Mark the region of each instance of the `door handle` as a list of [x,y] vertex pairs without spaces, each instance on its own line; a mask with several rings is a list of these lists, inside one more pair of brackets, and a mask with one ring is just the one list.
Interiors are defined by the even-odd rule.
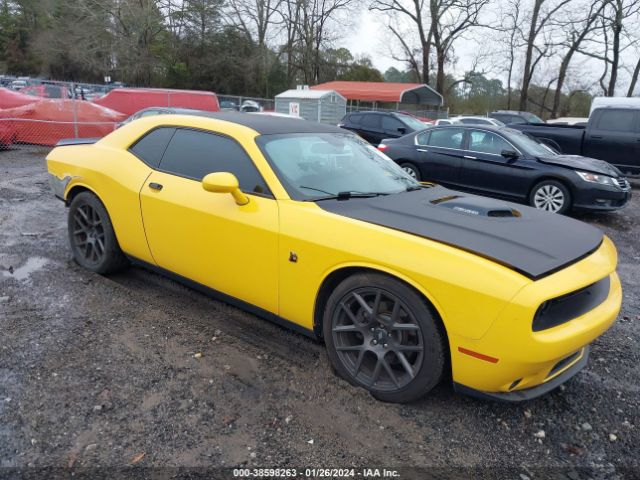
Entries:
[[604,138],[600,135],[591,135],[591,138],[594,139],[601,139]]
[[468,159],[475,160],[478,158],[473,156],[464,155],[463,158]]
[[[422,152],[428,153],[428,150],[424,149],[422,149],[418,148],[417,151]],[[639,140],[640,142],[640,139]]]
[[162,184],[152,182],[152,183],[149,184],[149,188],[159,191],[162,190],[163,186],[164,185],[160,185]]

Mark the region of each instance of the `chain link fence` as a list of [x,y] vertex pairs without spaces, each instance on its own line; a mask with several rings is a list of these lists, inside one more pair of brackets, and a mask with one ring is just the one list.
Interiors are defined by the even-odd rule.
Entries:
[[[118,84],[102,85],[83,83],[36,80],[9,81],[3,76],[0,91],[0,149],[15,148],[21,145],[33,145],[52,146],[63,138],[88,138],[103,137],[118,128],[125,119],[141,109],[152,107],[172,107],[196,109],[217,110],[219,104],[221,111],[264,112],[275,111],[275,99],[235,95],[217,95],[207,92],[197,92],[182,90],[133,88]],[[417,109],[415,105],[400,105],[396,108],[381,108],[377,106],[347,105],[347,112],[359,110],[400,111],[431,119],[448,117],[448,110]],[[121,87],[127,87],[126,96],[123,90],[109,95],[110,90]]]
[[108,91],[104,85],[79,84],[68,82],[42,81],[29,80],[27,85],[13,89],[11,83],[0,91],[0,150],[23,145],[33,145],[52,146],[64,138],[77,138],[102,137],[113,131],[127,115],[105,108],[93,102]]
[[369,104],[365,105],[353,105],[347,104],[347,113],[359,111],[370,111],[393,112],[397,112],[406,113],[418,117],[427,118],[433,120],[449,118],[449,108],[431,109],[426,109],[416,108],[420,106],[409,104],[401,104],[396,108],[383,108]]

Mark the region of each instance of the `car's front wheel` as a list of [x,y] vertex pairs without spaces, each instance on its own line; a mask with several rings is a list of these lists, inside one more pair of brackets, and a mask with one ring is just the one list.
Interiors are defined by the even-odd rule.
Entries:
[[413,164],[409,162],[403,162],[399,164],[403,171],[413,178],[418,181],[421,181],[421,177],[419,169]]
[[565,214],[571,207],[571,196],[570,192],[566,186],[559,182],[554,180],[546,180],[537,184],[532,190],[530,196],[530,205],[538,209],[554,213]]
[[76,195],[70,203],[68,215],[68,232],[71,247],[75,261],[83,267],[96,273],[105,274],[114,273],[127,267],[129,262],[121,250],[119,245],[109,216],[106,209],[97,196],[90,192],[85,191]]
[[404,403],[418,399],[432,389],[441,379],[445,366],[446,341],[432,310],[423,298],[411,288],[396,279],[378,273],[366,273],[352,276],[343,281],[333,292],[328,300],[323,319],[323,331],[330,361],[337,373],[352,384],[367,389],[377,398],[384,401]]

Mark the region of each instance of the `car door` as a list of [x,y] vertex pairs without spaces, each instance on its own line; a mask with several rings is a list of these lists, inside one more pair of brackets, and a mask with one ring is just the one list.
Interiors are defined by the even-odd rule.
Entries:
[[[361,121],[360,136],[368,142],[377,146],[385,136],[382,127],[382,115],[375,113],[368,113],[362,115]],[[391,138],[396,138],[400,135],[396,134]]]
[[[148,243],[155,262],[158,266],[213,289],[277,314],[277,285],[278,205],[251,159],[241,146],[229,137],[199,130],[177,128],[164,152],[158,169],[149,176],[140,193],[142,214]],[[202,187],[201,180],[206,174],[221,171],[233,173],[238,179],[240,187],[251,200],[247,205],[238,206],[230,194],[206,192]]]
[[610,109],[598,109],[594,111],[585,134],[583,152],[585,156],[607,161],[617,166],[623,170],[636,169],[640,167],[640,135],[638,131],[638,111],[629,109]]
[[382,119],[382,128],[384,135],[380,140],[384,138],[397,138],[405,135],[409,130],[407,126],[402,122],[398,119],[391,115],[381,115]]
[[519,153],[518,149],[500,135],[491,131],[479,129],[471,129],[467,130],[466,150],[460,171],[460,183],[468,189],[500,196],[518,198],[524,198],[527,194],[528,179],[531,168],[527,167],[526,162],[514,157],[506,157],[502,155],[503,150]]
[[445,184],[456,185],[459,183],[459,172],[462,162],[463,153],[462,146],[464,135],[464,129],[453,127],[436,127],[423,132],[416,136],[416,143],[422,143],[426,142],[426,145],[416,145],[421,171],[423,175],[423,179]]

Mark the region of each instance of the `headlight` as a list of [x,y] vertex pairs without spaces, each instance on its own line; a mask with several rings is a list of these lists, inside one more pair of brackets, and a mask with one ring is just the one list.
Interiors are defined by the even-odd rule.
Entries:
[[585,181],[593,183],[596,183],[604,185],[608,185],[617,186],[616,182],[612,177],[604,175],[591,173],[587,172],[576,171],[577,174]]

